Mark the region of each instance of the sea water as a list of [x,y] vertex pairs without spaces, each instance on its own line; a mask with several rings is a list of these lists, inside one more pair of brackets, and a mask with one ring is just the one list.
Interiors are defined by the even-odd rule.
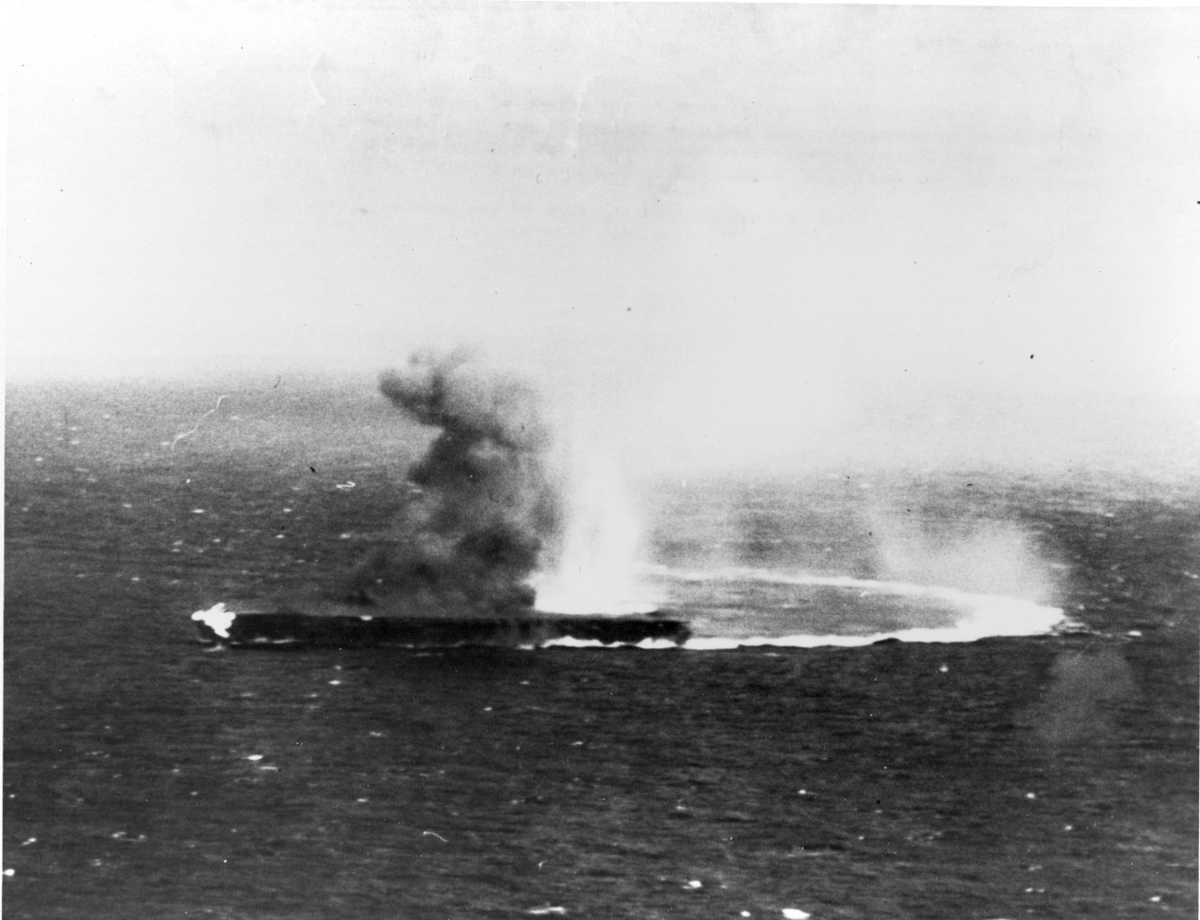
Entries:
[[387,534],[419,436],[356,390],[235,393],[196,425],[223,392],[125,388],[10,392],[6,430],[4,906],[11,917],[487,917],[538,916],[837,917],[1194,916],[1195,908],[1197,494],[1192,485],[946,472],[906,476],[866,471],[660,483],[643,509],[647,547],[638,578],[697,629],[691,648],[267,652],[203,651],[188,615],[224,600],[319,584],[348,570]]

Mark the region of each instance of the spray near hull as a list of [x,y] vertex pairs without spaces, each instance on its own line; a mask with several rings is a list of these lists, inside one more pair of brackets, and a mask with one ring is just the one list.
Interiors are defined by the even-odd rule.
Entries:
[[392,612],[380,615],[353,604],[325,603],[315,610],[302,605],[259,605],[222,603],[192,614],[201,644],[243,649],[300,648],[405,648],[413,649],[467,647],[535,648],[550,645],[683,645],[692,633],[684,621],[656,613],[640,615],[559,615],[533,611],[510,615],[458,616],[406,615]]

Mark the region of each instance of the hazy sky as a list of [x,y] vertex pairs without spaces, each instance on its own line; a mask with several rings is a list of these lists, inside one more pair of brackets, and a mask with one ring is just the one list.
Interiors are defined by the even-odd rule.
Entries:
[[478,344],[496,363],[521,366],[541,378],[557,401],[600,419],[624,413],[612,437],[741,461],[907,430],[980,450],[1025,432],[1029,454],[1096,443],[1106,450],[1129,438],[1110,434],[1147,407],[1174,412],[1186,441],[1200,431],[1200,57],[1200,10],[1158,10],[668,4],[265,2],[14,4],[10,78],[7,356],[8,376],[160,375],[245,364],[271,373],[302,366],[370,377],[422,345]]

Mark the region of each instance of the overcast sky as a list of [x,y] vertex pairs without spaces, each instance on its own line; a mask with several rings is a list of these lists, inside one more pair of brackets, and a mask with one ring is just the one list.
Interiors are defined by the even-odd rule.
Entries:
[[962,443],[992,444],[1026,431],[1030,453],[1057,433],[1112,447],[1140,405],[1174,413],[1187,438],[1200,431],[1200,117],[1200,10],[1157,10],[669,4],[266,3],[15,3],[10,83],[7,362],[8,376],[162,375],[244,365],[269,373],[307,367],[370,378],[419,346],[467,343],[538,376],[561,404],[617,422],[615,437],[741,461],[856,438],[879,416]]

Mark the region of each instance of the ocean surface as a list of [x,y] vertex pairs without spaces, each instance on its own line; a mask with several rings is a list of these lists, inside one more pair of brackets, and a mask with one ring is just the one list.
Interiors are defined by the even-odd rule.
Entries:
[[269,380],[219,385],[9,386],[6,413],[3,908],[10,918],[740,918],[956,918],[1193,917],[1197,914],[1198,684],[1200,666],[1200,480],[1076,472],[815,470],[785,475],[663,478],[630,487],[645,532],[637,571],[647,598],[693,624],[688,647],[208,652],[197,643],[189,614],[220,601],[338,583],[385,538],[404,499],[404,471],[429,440],[364,385],[320,386]]

